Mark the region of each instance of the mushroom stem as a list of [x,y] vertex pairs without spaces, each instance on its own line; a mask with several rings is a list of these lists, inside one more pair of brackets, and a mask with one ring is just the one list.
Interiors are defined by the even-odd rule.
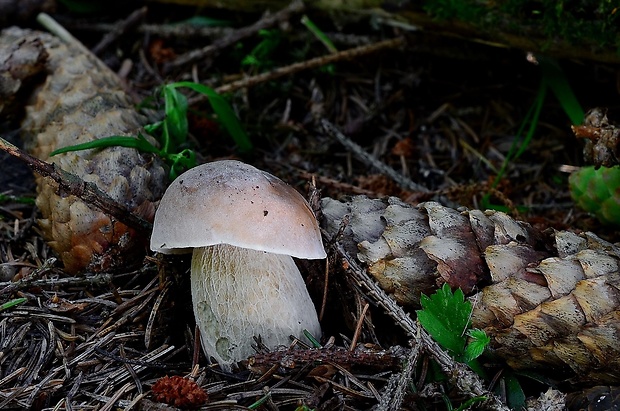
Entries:
[[270,348],[290,343],[290,334],[302,338],[304,328],[319,338],[321,331],[316,312],[298,268],[290,256],[259,251],[223,244],[193,249],[191,270],[191,287],[194,312],[201,335],[202,346],[206,354],[215,358],[223,368],[230,369],[230,365],[253,355],[253,336],[260,336],[264,344]]

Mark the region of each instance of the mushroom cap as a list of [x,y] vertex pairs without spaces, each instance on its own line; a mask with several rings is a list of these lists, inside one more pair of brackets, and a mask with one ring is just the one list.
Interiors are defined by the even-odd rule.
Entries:
[[233,160],[223,160],[203,164],[189,170],[178,177],[167,189],[156,212],[150,246],[152,250],[167,254],[174,253],[191,252],[193,248],[222,244],[309,259],[318,259],[326,257],[315,215],[301,194],[278,178],[266,172],[244,163]]

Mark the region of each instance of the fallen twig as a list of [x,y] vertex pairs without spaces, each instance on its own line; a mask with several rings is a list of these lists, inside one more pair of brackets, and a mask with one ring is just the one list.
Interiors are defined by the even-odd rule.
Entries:
[[227,47],[236,43],[242,39],[255,34],[262,30],[272,26],[282,21],[288,20],[292,14],[301,12],[304,8],[303,2],[299,0],[295,0],[287,7],[272,15],[268,15],[251,25],[237,30],[230,35],[219,39],[215,41],[210,45],[203,48],[186,53],[178,57],[177,59],[166,64],[163,68],[164,73],[168,72],[172,69],[213,55],[219,51]]
[[495,395],[487,390],[480,378],[463,364],[457,362],[436,343],[424,329],[420,328],[414,320],[375,282],[369,277],[365,270],[361,268],[355,259],[351,257],[340,243],[336,241],[335,249],[343,260],[346,272],[367,292],[368,296],[384,309],[395,321],[414,341],[413,346],[420,345],[435,359],[451,381],[462,393],[471,397],[482,396],[488,398],[484,403],[487,409],[506,411],[510,410]]
[[297,63],[275,69],[275,70],[239,80],[216,88],[216,91],[221,94],[231,92],[241,88],[249,87],[272,80],[287,75],[293,74],[300,71],[319,67],[339,61],[349,60],[364,55],[373,53],[380,50],[398,47],[404,45],[405,41],[404,36],[391,39],[346,50]]
[[366,152],[363,148],[348,138],[342,133],[331,123],[327,119],[322,119],[321,124],[325,132],[332,137],[336,139],[348,149],[353,152],[355,156],[366,164],[377,169],[381,173],[386,175],[393,179],[397,184],[403,188],[411,190],[426,193],[430,191],[427,188],[416,183]]
[[[103,286],[112,282],[112,274],[100,273],[98,274],[80,277],[74,277],[41,279],[29,277],[13,282],[14,281],[0,283],[0,295],[9,295],[16,291],[31,287],[49,287],[70,286],[74,287],[79,286]],[[51,269],[47,262],[42,268],[43,270],[41,274]]]
[[0,149],[6,152],[16,158],[24,162],[35,172],[45,177],[48,177],[58,184],[58,190],[76,196],[86,203],[94,206],[128,226],[137,230],[147,235],[152,231],[152,224],[128,210],[99,189],[95,184],[84,181],[74,174],[65,171],[57,167],[52,163],[48,163],[30,155],[4,139],[0,137]]
[[417,364],[420,354],[420,346],[415,346],[410,351],[404,363],[401,372],[392,374],[376,408],[375,411],[389,411],[401,408],[405,394],[409,386],[409,382]]
[[354,350],[336,347],[332,348],[287,349],[278,349],[264,353],[259,353],[251,357],[248,362],[249,367],[270,367],[277,363],[285,368],[294,368],[302,363],[326,362],[348,366],[358,365],[380,369],[398,369],[408,354],[407,350],[401,347],[394,346],[387,350],[383,350],[369,349],[362,345],[357,345]]
[[101,39],[99,43],[92,48],[92,53],[96,55],[100,54],[104,50],[111,44],[121,36],[128,31],[128,29],[137,25],[146,15],[147,11],[147,7],[143,7],[133,12],[125,19],[115,24],[111,30]]

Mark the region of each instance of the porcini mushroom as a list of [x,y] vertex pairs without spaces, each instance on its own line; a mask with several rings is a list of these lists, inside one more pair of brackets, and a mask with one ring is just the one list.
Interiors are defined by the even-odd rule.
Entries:
[[204,351],[227,370],[234,363],[253,355],[253,336],[260,336],[264,344],[271,348],[290,343],[290,334],[302,338],[304,328],[318,338],[321,332],[316,312],[301,275],[292,257],[310,259],[326,258],[315,216],[305,199],[296,190],[273,175],[241,162],[232,160],[224,160],[204,164],[189,170],[178,177],[167,189],[156,211],[150,249],[163,253],[193,252],[191,266],[191,288],[194,312]]

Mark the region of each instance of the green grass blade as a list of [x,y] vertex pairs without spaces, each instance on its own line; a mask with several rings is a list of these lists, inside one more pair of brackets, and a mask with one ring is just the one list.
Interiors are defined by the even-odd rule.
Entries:
[[567,115],[573,125],[579,125],[583,122],[585,115],[584,111],[573,91],[563,71],[555,60],[542,56],[536,56],[542,70],[544,80],[558,100],[564,111]]
[[323,43],[330,53],[335,53],[338,51],[334,44],[329,38],[315,23],[310,20],[310,18],[305,15],[301,18],[302,25],[303,23],[317,39]]
[[165,110],[166,118],[165,122],[170,139],[175,146],[178,146],[182,144],[186,141],[188,133],[188,121],[187,117],[188,103],[187,99],[184,95],[174,88],[166,86],[163,89],[165,105]]
[[303,332],[304,336],[310,341],[314,349],[315,348],[320,348],[322,347],[320,343],[308,330],[304,329]]
[[[542,78],[536,98],[525,117],[517,133],[516,138],[493,183],[493,188],[497,185],[503,176],[510,161],[514,160],[524,153],[533,138],[539,121],[539,117],[546,97],[547,90],[550,90],[555,95],[571,123],[577,125],[582,123],[585,115],[583,110],[568,81],[564,73],[555,60],[542,56],[536,56],[541,68]],[[490,194],[486,194],[481,201],[481,205],[485,208],[499,209],[490,203]],[[522,141],[520,138],[524,132],[527,126],[527,132]]]
[[27,300],[27,298],[20,297],[22,298],[17,298],[0,305],[0,311],[3,311],[18,305],[25,303]]
[[[510,162],[517,158],[526,150],[534,135],[538,124],[538,120],[546,97],[547,89],[547,85],[543,77],[539,86],[538,92],[533,104],[528,111],[517,132],[514,140],[508,153],[505,158],[499,171],[493,181],[492,186],[494,189],[499,183],[503,177]],[[494,209],[504,211],[497,205],[491,204],[490,200],[491,194],[487,192],[481,200],[481,207],[484,209]],[[527,134],[522,138],[524,131],[528,127]]]
[[10,202],[30,205],[34,205],[36,201],[35,200],[34,198],[21,196],[11,196],[13,195],[0,194],[0,204]]
[[118,146],[137,149],[143,152],[159,153],[159,149],[140,136],[137,138],[125,136],[110,136],[85,143],[64,147],[53,151],[49,156],[53,156],[64,153],[83,150]]
[[208,97],[210,103],[219,120],[234,140],[239,150],[243,153],[251,151],[253,147],[251,142],[237,117],[229,103],[213,89],[204,85],[191,82],[179,82],[168,85],[174,87],[186,87],[191,89]]

